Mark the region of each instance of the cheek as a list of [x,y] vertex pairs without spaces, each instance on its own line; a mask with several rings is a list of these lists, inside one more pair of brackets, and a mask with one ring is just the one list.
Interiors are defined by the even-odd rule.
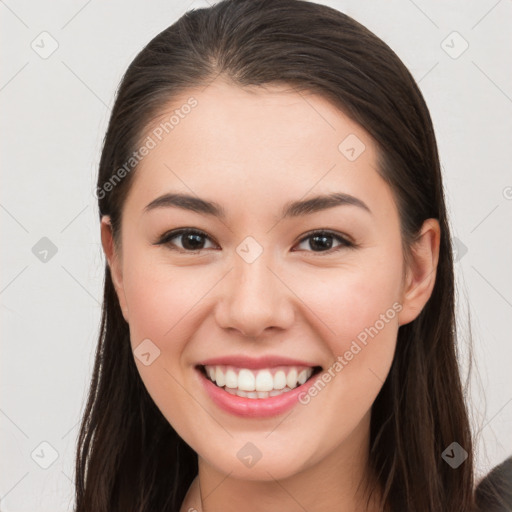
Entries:
[[[386,287],[384,283],[371,292],[361,283],[349,283],[340,286],[335,290],[331,290],[323,306],[319,310],[323,312],[322,319],[329,327],[329,334],[325,334],[325,342],[333,358],[332,363],[339,362],[333,370],[335,374],[343,374],[343,388],[355,390],[357,394],[364,394],[364,388],[360,388],[363,382],[380,385],[384,382],[393,358],[398,330],[398,315],[403,306],[395,299],[394,286]],[[377,390],[376,386],[370,385],[365,388]]]
[[[303,296],[309,296],[308,306],[317,316],[316,324],[332,358],[326,370],[325,379],[318,386],[318,394],[324,397],[316,401],[318,406],[327,406],[326,399],[335,396],[353,412],[349,416],[344,418],[348,421],[361,417],[371,406],[386,378],[393,360],[398,330],[398,314],[403,309],[399,301],[401,273],[400,265],[392,263],[385,266],[367,262],[357,267],[334,272],[330,279],[326,276],[320,283],[306,280],[302,290]],[[383,260],[379,258],[374,261],[400,261],[400,253],[393,258],[389,255]],[[336,421],[336,412],[332,411],[332,421]],[[323,387],[331,389],[326,393],[321,393]]]
[[[328,315],[321,318],[328,323],[334,332],[325,333],[323,341],[331,355],[331,359],[318,379],[299,399],[303,407],[302,413],[304,420],[288,427],[287,433],[291,439],[300,439],[306,424],[316,431],[317,446],[314,441],[305,440],[303,444],[312,443],[310,464],[316,462],[331,453],[334,446],[342,445],[358,427],[369,412],[386,379],[394,357],[398,328],[398,314],[401,308],[399,302],[392,302],[391,286],[388,294],[381,288],[379,293],[370,294],[364,289],[353,289],[349,287],[339,287],[336,294],[332,293],[329,300],[325,303]],[[349,289],[353,292],[348,298],[345,294]],[[335,302],[335,308],[329,305]]]
[[129,312],[129,321],[132,340],[134,344],[145,338],[153,339],[162,350],[169,350],[175,353],[180,349],[179,340],[184,339],[183,330],[193,317],[201,299],[208,290],[209,286],[202,275],[193,267],[176,268],[164,263],[153,256],[150,251],[133,251],[125,265],[124,288]]
[[[189,429],[187,419],[197,414],[196,406],[186,389],[186,369],[182,364],[187,342],[194,334],[193,325],[199,321],[195,316],[200,309],[200,300],[209,288],[203,279],[202,285],[192,272],[174,271],[167,265],[151,265],[142,258],[137,258],[133,251],[131,260],[126,262],[126,272],[124,276],[124,288],[129,311],[130,337],[138,371],[146,389],[159,409],[173,427],[181,431]],[[136,354],[146,352],[146,348],[142,351],[139,347],[149,347],[152,361],[148,366]]]
[[[321,279],[313,273],[306,280],[302,275],[301,297],[307,297],[307,304],[327,329],[322,329],[322,333],[331,340],[331,348],[338,354],[348,349],[351,341],[357,339],[363,342],[370,336],[369,330],[376,336],[375,327],[380,333],[390,324],[398,325],[398,313],[402,308],[398,301],[400,294],[401,275],[399,265],[392,264],[380,265],[369,259],[346,268],[332,269]],[[395,261],[389,256],[381,261]]]

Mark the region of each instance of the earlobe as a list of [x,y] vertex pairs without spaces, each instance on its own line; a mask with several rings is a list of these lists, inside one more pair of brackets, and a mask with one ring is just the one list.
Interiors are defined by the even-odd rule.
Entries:
[[101,241],[110,271],[112,279],[124,318],[128,323],[128,311],[123,284],[123,278],[121,260],[116,250],[113,238],[109,215],[104,215],[101,220]]
[[435,283],[437,272],[437,267],[439,258],[440,236],[440,227],[437,219],[427,219],[424,223],[418,239],[411,249],[411,257],[412,261],[407,269],[405,283],[402,296],[402,302],[403,308],[399,316],[399,324],[404,325],[412,321],[419,315],[431,296]]

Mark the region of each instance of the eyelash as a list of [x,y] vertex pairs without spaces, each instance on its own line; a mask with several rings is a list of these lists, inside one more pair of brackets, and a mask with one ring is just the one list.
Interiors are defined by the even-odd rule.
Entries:
[[[195,251],[191,250],[181,249],[170,242],[171,240],[180,236],[192,234],[207,238],[212,241],[208,235],[200,230],[189,228],[181,228],[179,229],[164,233],[154,245],[167,245],[170,249],[183,254],[197,254],[205,249],[200,249]],[[325,251],[306,251],[318,255],[331,254],[345,248],[350,249],[358,248],[358,245],[337,233],[327,230],[314,230],[305,234],[298,242],[299,244],[315,236],[322,235],[326,235],[334,238],[342,244],[337,247],[329,249]]]

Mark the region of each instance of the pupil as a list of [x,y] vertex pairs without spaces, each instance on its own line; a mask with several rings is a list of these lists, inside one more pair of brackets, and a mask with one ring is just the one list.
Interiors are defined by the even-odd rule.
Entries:
[[[317,246],[316,248],[325,249],[330,249],[332,246],[332,239],[331,235],[316,235],[311,239],[310,244],[311,248],[314,249],[316,244]],[[317,244],[319,241],[318,246]]]
[[201,248],[202,242],[201,237],[202,239],[202,235],[191,233],[193,234],[189,234],[183,235],[185,243],[183,243],[184,248],[190,250],[196,250]]

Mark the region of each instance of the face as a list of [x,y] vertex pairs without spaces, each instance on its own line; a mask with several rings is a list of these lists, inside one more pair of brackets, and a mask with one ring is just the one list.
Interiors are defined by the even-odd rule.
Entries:
[[[146,388],[166,419],[204,462],[225,474],[252,480],[287,477],[325,460],[342,461],[354,455],[367,440],[371,407],[387,375],[394,356],[398,327],[415,318],[428,298],[435,278],[435,225],[418,258],[416,273],[404,271],[398,212],[390,189],[376,171],[376,146],[364,130],[321,97],[275,86],[244,91],[218,80],[203,90],[191,90],[173,102],[145,133],[157,142],[138,166],[122,215],[122,253],[113,254],[107,217],[102,222],[102,238],[123,312],[129,326],[135,361]],[[191,96],[198,102],[160,142],[153,131]],[[159,199],[166,194],[187,194],[192,200]],[[238,396],[220,388],[229,386],[247,392],[249,396]],[[215,206],[191,209],[198,198]],[[329,201],[312,198],[339,194]]]

